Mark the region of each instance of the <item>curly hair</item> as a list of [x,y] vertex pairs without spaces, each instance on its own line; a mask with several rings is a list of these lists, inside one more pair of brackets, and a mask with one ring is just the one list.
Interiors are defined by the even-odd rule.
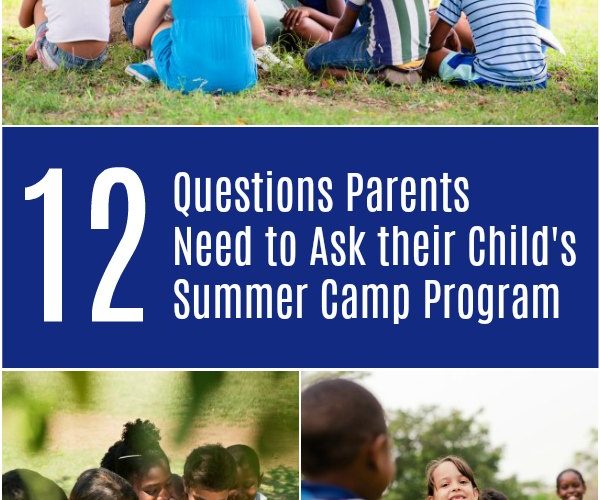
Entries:
[[131,483],[134,477],[145,474],[149,469],[157,465],[169,466],[169,460],[160,445],[160,433],[157,427],[148,420],[137,419],[133,422],[129,422],[124,425],[121,439],[113,444],[101,460],[100,466],[119,475]]

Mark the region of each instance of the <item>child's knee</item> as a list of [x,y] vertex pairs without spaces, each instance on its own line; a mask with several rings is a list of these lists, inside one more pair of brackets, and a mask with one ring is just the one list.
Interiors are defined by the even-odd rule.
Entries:
[[291,31],[301,36],[305,35],[306,33],[310,31],[310,28],[314,26],[313,21],[308,18],[302,18],[299,22],[290,28],[290,32]]
[[315,48],[312,48],[307,51],[304,58],[304,63],[305,67],[309,72],[314,73],[315,73],[320,70],[320,66],[317,65],[313,54]]
[[325,66],[323,63],[323,59],[320,55],[320,50],[323,45],[319,45],[309,49],[306,53],[304,59],[304,64],[307,70],[312,73],[315,74],[321,71]]

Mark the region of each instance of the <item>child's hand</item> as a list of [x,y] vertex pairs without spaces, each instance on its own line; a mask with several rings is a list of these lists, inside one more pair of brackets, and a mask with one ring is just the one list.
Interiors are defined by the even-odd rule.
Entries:
[[304,6],[289,9],[281,20],[286,30],[292,30],[301,20],[303,18],[309,17],[310,12],[310,8]]

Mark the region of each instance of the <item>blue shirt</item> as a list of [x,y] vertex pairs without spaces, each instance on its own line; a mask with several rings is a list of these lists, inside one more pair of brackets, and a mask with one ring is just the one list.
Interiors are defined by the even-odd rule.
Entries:
[[251,86],[256,82],[257,72],[252,45],[247,0],[173,0],[172,5],[174,20],[171,33],[172,43],[169,73],[171,79],[177,79],[182,91],[189,91],[199,89],[208,92],[222,91],[227,92],[238,92]]
[[301,496],[302,500],[361,500],[355,495],[349,491],[333,485],[327,485],[314,483],[307,481],[302,481],[301,486]]
[[327,14],[328,12],[327,5],[327,1],[325,0],[300,0],[300,4],[301,3],[306,6]]
[[440,19],[453,26],[459,21],[462,10],[466,15],[472,31],[476,49],[476,56],[473,64],[475,69],[482,77],[496,84],[509,86],[536,85],[544,82],[547,78],[546,62],[541,48],[541,44],[537,31],[537,24],[533,0],[443,0],[437,12]]

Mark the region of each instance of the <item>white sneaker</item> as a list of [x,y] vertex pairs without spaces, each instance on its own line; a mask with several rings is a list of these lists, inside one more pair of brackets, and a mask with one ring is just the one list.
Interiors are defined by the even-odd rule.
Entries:
[[254,51],[256,61],[258,68],[264,71],[268,72],[272,66],[280,65],[286,68],[292,67],[288,63],[284,63],[272,52],[272,47],[268,45],[265,45],[258,48]]

